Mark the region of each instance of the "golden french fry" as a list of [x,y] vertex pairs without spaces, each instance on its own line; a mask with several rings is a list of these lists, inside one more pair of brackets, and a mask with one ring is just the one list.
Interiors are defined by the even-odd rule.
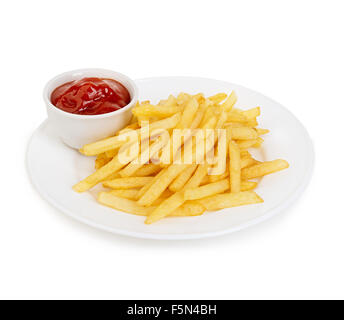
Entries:
[[173,95],[169,95],[168,99],[165,101],[163,105],[164,107],[177,106],[177,100]]
[[169,217],[177,217],[194,216],[198,216],[203,214],[205,210],[205,209],[199,202],[193,201],[186,201],[186,202],[175,210],[170,214],[169,213]]
[[169,191],[171,190],[166,189],[161,195],[160,197],[153,202],[152,206],[157,206],[161,204],[161,203],[172,195],[173,195],[173,192]]
[[270,132],[271,131],[267,129],[257,128],[255,129],[258,135],[262,135],[266,134]]
[[241,158],[241,169],[246,168],[258,163],[259,162],[251,157],[243,157],[245,158]]
[[[205,185],[213,182],[217,182],[216,181],[212,181],[210,180],[210,176],[208,175],[204,177],[203,178],[200,184],[201,185]],[[215,180],[217,179],[212,179]]]
[[217,120],[216,127],[214,128],[219,129],[223,128],[224,125],[227,119],[227,113],[223,110],[221,110],[219,114],[219,116]]
[[108,158],[112,159],[118,152],[118,150],[116,149],[110,149],[112,150],[107,150],[105,153]]
[[240,149],[246,149],[254,147],[259,141],[258,139],[252,139],[248,140],[239,140],[236,142]]
[[234,105],[237,101],[237,96],[235,92],[233,90],[226,100],[222,105],[222,106],[227,112],[231,111]]
[[199,164],[195,172],[191,178],[189,180],[184,187],[184,190],[191,188],[195,188],[199,186],[204,178],[205,177],[207,176],[208,169],[208,165],[206,164],[201,164],[200,166]]
[[252,128],[246,127],[233,127],[232,130],[232,139],[235,140],[246,140],[257,139],[258,137],[257,131]]
[[161,172],[161,166],[156,164],[150,163],[151,164],[146,164],[144,165],[139,169],[135,172],[135,176],[139,177],[148,176],[158,173],[160,170]]
[[194,98],[192,98],[188,103],[184,109],[183,113],[182,114],[181,119],[177,126],[176,125],[176,129],[182,129],[190,127],[191,124],[197,111],[199,106],[198,101]]
[[247,123],[248,119],[242,114],[238,112],[231,111],[227,113],[227,122],[232,123],[230,122]]
[[248,110],[242,111],[242,114],[245,115],[248,120],[250,120],[254,119],[260,115],[260,107],[255,107],[257,108],[253,108]]
[[105,153],[102,153],[98,155],[95,161],[95,169],[99,169],[100,168],[109,162],[111,159],[107,157]]
[[181,92],[177,97],[177,104],[180,105],[184,105],[191,99],[191,95],[186,93]]
[[256,143],[251,147],[257,148],[260,148],[262,144],[264,141],[261,137],[259,137],[256,139]]
[[227,98],[227,94],[223,93],[219,93],[209,97],[208,99],[214,103],[214,104],[218,104],[220,103]]
[[222,193],[230,188],[229,180],[228,179],[224,179],[217,182],[212,183],[204,185],[194,189],[188,189],[184,191],[184,199],[187,200],[195,200],[200,199],[214,195],[220,193]]
[[118,136],[124,133],[129,132],[132,130],[135,130],[139,128],[139,124],[136,122],[130,124],[124,128],[120,130],[116,133],[116,136]]
[[208,106],[208,102],[204,101],[204,102],[200,104],[195,116],[190,126],[190,129],[195,129],[199,127],[205,114],[206,110]]
[[176,126],[179,122],[181,118],[181,113],[179,112],[172,116],[164,119],[153,122],[149,124],[150,126],[149,128],[151,133],[155,133],[153,132],[159,129],[163,129],[167,130],[168,129],[172,129],[176,127]]
[[229,146],[229,152],[230,156],[229,165],[230,185],[230,189],[232,193],[240,192],[241,174],[240,154],[240,150],[236,143],[234,141],[230,141]]
[[183,204],[184,202],[183,192],[179,192],[175,193],[170,197],[163,201],[153,212],[148,215],[145,221],[146,224],[150,224],[157,221],[170,214]]
[[172,115],[182,111],[180,106],[165,106],[163,107],[146,104],[138,107],[133,108],[133,114],[138,117],[144,116],[148,116],[150,117],[154,116],[161,117],[168,117]]
[[143,186],[150,182],[155,178],[151,177],[130,177],[126,178],[119,178],[111,180],[105,181],[103,182],[103,186],[106,187],[114,189],[127,189],[138,188]]
[[126,167],[122,169],[119,173],[122,177],[128,177],[136,175],[136,173],[143,165],[144,167],[144,162],[140,159],[147,159],[144,161],[151,159],[155,154],[161,150],[168,141],[168,136],[167,139],[159,139],[155,141],[150,145],[149,145],[143,150],[141,150],[141,154],[137,155],[137,157],[130,162]]
[[116,196],[109,192],[100,192],[97,200],[102,204],[118,210],[136,215],[145,216],[149,215],[150,213],[154,211],[155,207],[143,207],[138,205],[135,201],[123,198]]
[[228,177],[229,176],[229,172],[227,169],[225,172],[219,175],[211,175],[207,176],[207,180],[205,181],[204,181],[206,183],[203,183],[203,181],[202,182],[202,184],[208,183],[211,183],[219,181],[224,179]]
[[[249,157],[247,158],[252,158],[251,154],[246,150],[242,150],[241,148],[240,153],[240,157],[242,158]],[[238,145],[238,142],[237,143]]]
[[189,166],[181,172],[177,178],[170,184],[169,188],[172,192],[176,192],[181,190],[188,181],[193,174],[194,172],[197,168],[197,164],[192,164]]
[[203,127],[205,123],[207,123],[210,118],[214,116],[214,110],[212,106],[211,107],[211,102],[210,100],[206,100],[205,102],[206,106],[205,112],[201,122],[200,125],[200,127]]
[[[121,169],[126,164],[119,161],[118,156],[117,156],[114,158],[108,163],[83,180],[73,186],[73,190],[77,192],[84,192],[90,189],[96,185],[98,183],[104,180],[111,174],[115,173]],[[128,156],[128,160],[130,159]]]
[[138,196],[139,190],[137,189],[123,189],[121,190],[111,190],[109,193],[111,194],[119,197],[128,199],[132,200],[136,200]]
[[142,196],[138,201],[138,204],[142,206],[148,206],[152,204],[163,192],[169,185],[187,166],[186,164],[171,164],[167,169],[160,177],[158,180],[154,181],[152,185],[148,189]]
[[248,127],[254,128],[254,127],[258,126],[258,124],[257,119],[251,119],[244,123],[245,126]]
[[162,169],[157,175],[156,175],[152,181],[141,188],[139,192],[137,200],[142,197],[145,192],[149,189],[154,182],[155,182],[166,172],[167,168]]
[[231,193],[226,193],[214,195],[209,197],[198,200],[208,211],[220,210],[221,209],[228,208],[245,205],[259,203],[264,202],[255,192],[251,191],[243,191],[245,192]]
[[84,145],[79,151],[83,154],[88,156],[92,156],[97,155],[106,151],[119,148],[125,144],[136,140],[137,138],[137,131],[135,130],[130,130],[120,135],[100,140],[96,142]]
[[289,167],[289,165],[287,161],[280,159],[275,160],[263,162],[252,166],[247,168],[242,169],[242,170],[241,174],[243,179],[248,179],[255,178],[263,176],[285,169]]
[[257,187],[258,183],[253,181],[241,181],[241,191],[246,191],[255,189]]

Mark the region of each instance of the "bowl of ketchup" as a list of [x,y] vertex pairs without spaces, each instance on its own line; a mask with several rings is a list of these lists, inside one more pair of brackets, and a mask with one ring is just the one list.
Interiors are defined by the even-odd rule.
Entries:
[[132,116],[131,110],[136,103],[138,94],[136,85],[133,80],[122,74],[114,71],[103,69],[81,69],[66,72],[55,77],[48,82],[44,90],[44,98],[47,108],[49,123],[59,135],[64,143],[73,148],[79,149],[85,144],[110,136],[128,124]]

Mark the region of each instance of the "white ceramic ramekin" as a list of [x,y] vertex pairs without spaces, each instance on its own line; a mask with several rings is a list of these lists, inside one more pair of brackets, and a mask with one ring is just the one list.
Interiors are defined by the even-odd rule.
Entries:
[[[59,135],[64,143],[73,148],[79,149],[85,144],[104,138],[113,134],[128,124],[132,116],[131,110],[137,101],[138,95],[138,90],[133,80],[120,73],[109,70],[92,68],[90,69],[82,69],[66,72],[55,77],[48,82],[44,89],[43,96],[47,109],[48,117],[49,121]],[[119,110],[104,114],[96,115],[83,115],[68,113],[54,106],[51,102],[51,94],[55,88],[67,82],[84,78],[86,77],[110,78],[118,81],[126,87],[131,97],[130,103]]]

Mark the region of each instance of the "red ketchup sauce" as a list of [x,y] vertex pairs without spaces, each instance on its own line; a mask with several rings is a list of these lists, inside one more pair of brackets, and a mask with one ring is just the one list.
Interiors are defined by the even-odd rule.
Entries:
[[84,115],[97,115],[112,112],[120,109],[129,104],[131,98],[127,89],[120,83],[112,79],[88,78],[85,78],[66,83],[56,88],[51,95],[51,101],[53,105],[62,110],[70,113]]

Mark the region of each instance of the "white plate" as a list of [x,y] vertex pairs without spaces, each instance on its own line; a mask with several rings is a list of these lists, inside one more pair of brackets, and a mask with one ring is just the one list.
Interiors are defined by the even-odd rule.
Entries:
[[312,171],[314,156],[312,144],[307,132],[300,122],[285,108],[276,102],[256,92],[237,85],[211,79],[184,77],[164,77],[143,79],[136,81],[140,94],[140,100],[148,99],[154,102],[167,97],[170,93],[177,94],[181,91],[191,93],[203,92],[207,95],[235,90],[239,98],[236,106],[245,109],[256,106],[261,106],[260,127],[270,129],[271,133],[264,137],[265,141],[261,150],[254,155],[261,160],[270,160],[278,158],[286,159],[290,164],[290,168],[263,178],[256,191],[264,199],[264,203],[228,209],[217,212],[206,213],[202,216],[181,218],[167,218],[151,225],[144,225],[144,217],[127,214],[99,205],[95,199],[96,189],[82,194],[74,193],[71,188],[75,183],[91,173],[94,169],[94,159],[85,157],[66,146],[62,143],[46,121],[34,133],[28,146],[27,159],[28,170],[34,185],[43,198],[68,215],[80,221],[97,228],[119,234],[142,238],[161,239],[191,239],[218,236],[236,231],[258,223],[282,211],[292,204],[304,190],[310,178]]

